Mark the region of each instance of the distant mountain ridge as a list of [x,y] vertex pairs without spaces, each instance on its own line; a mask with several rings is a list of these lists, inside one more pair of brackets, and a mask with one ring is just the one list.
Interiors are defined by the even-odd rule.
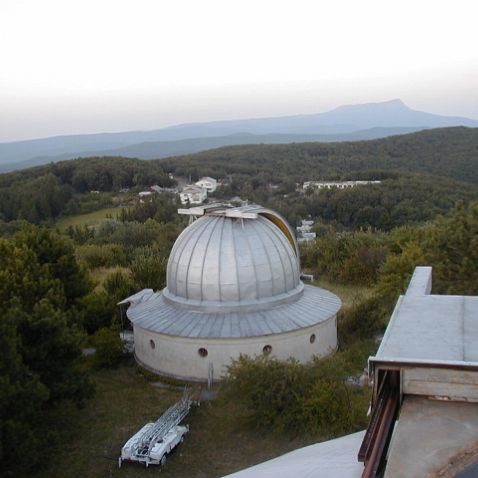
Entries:
[[0,143],[0,170],[6,171],[38,165],[76,157],[118,155],[147,159],[160,158],[197,152],[222,146],[241,144],[264,144],[318,141],[324,142],[337,141],[351,141],[380,138],[431,128],[453,126],[478,127],[478,120],[460,117],[442,116],[414,110],[405,105],[400,99],[384,102],[342,106],[324,113],[255,119],[233,120],[183,124],[150,131],[134,131],[119,133],[107,133],[72,135],[5,143]]
[[405,105],[399,98],[388,102],[371,103],[352,105],[345,105],[323,113],[278,117],[253,119],[218,121],[213,122],[184,124],[167,128],[163,130],[175,134],[200,136],[201,131],[214,128],[216,132],[222,131],[231,134],[235,131],[249,132],[255,134],[281,133],[296,134],[343,134],[376,127],[404,127],[425,129],[429,128],[453,126],[461,126],[478,127],[478,120],[461,117],[443,116],[414,110]]
[[0,164],[0,172],[6,172],[64,160],[82,157],[103,156],[118,156],[142,159],[157,159],[194,153],[225,146],[240,145],[269,144],[282,144],[312,142],[338,142],[377,139],[399,134],[405,134],[421,130],[424,128],[371,128],[346,134],[314,135],[269,134],[265,135],[256,135],[249,133],[240,133],[226,136],[195,138],[171,141],[161,141],[157,142],[151,141],[124,146],[113,149],[90,151],[84,151],[76,153],[67,153],[51,156],[41,156],[14,163]]

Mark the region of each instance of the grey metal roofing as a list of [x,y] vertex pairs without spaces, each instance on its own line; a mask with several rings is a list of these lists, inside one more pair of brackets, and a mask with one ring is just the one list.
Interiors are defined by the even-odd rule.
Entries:
[[184,305],[188,303],[210,310],[215,307],[219,310],[227,303],[228,307],[247,305],[249,310],[254,303],[259,306],[264,302],[271,303],[272,297],[281,301],[288,296],[292,301],[301,291],[299,260],[293,245],[280,228],[271,221],[260,215],[253,219],[234,218],[223,215],[204,215],[185,229],[175,242],[170,255],[167,268],[167,288],[164,294],[169,300]]
[[302,478],[361,478],[364,468],[363,464],[358,462],[357,453],[364,436],[364,431],[315,444],[295,450],[286,454],[229,475],[222,478],[289,478],[293,477]]
[[323,289],[304,285],[300,280],[300,269],[297,244],[289,225],[282,217],[273,211],[254,205],[236,208],[221,204],[214,204],[180,211],[182,213],[201,216],[184,230],[173,246],[167,265],[167,286],[160,294],[145,290],[121,302],[130,304],[127,314],[134,326],[172,336],[212,338],[236,338],[261,336],[287,332],[315,325],[335,316],[341,305],[340,299],[330,292]]
[[315,325],[334,316],[341,306],[341,301],[336,295],[326,290],[317,287],[306,285],[300,297],[294,301],[260,311],[216,312],[205,313],[198,310],[179,309],[176,304],[171,304],[162,293],[155,293],[146,300],[130,306],[127,312],[128,317],[136,327],[167,335],[195,338],[239,338],[260,336],[288,332]]
[[212,203],[210,204],[197,206],[184,209],[178,209],[178,214],[184,214],[196,217],[207,215],[221,216],[239,218],[248,218],[255,219],[259,216],[265,217],[279,227],[287,237],[298,258],[299,252],[296,240],[292,229],[285,219],[281,215],[274,211],[255,204],[250,204],[239,206],[234,206],[230,204],[218,203]]
[[153,289],[144,289],[118,302],[117,305],[120,305],[138,303],[144,300],[149,298],[154,292]]
[[376,356],[377,359],[403,359],[447,362],[478,362],[478,297],[471,296],[434,295],[429,293],[431,282],[431,268],[417,267],[406,294],[399,299],[396,306]]

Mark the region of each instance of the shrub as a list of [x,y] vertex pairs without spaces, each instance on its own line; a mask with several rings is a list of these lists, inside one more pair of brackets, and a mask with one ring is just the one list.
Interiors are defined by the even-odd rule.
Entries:
[[131,278],[129,274],[121,271],[117,271],[108,275],[103,283],[103,287],[109,298],[111,304],[112,304],[116,307],[117,302],[131,295],[137,291],[137,286]]
[[106,292],[102,291],[94,291],[83,298],[82,303],[84,308],[83,313],[83,324],[86,331],[89,335],[104,327],[110,327],[112,324],[115,312],[116,304]]
[[353,367],[340,353],[332,357],[314,361],[308,364],[301,364],[294,360],[282,361],[264,356],[253,358],[242,356],[228,367],[228,374],[221,387],[223,397],[236,402],[243,408],[249,422],[256,427],[272,430],[326,436],[349,432],[365,425],[365,409],[363,397],[368,395],[369,391],[349,386],[345,380]]
[[124,347],[119,334],[119,330],[115,328],[107,328],[105,327],[98,330],[93,337],[93,343],[96,349],[96,352],[93,357],[93,363],[98,368],[113,368],[118,366],[124,354]]
[[373,295],[373,296],[361,302],[339,312],[338,317],[338,334],[341,347],[350,345],[358,340],[372,338],[383,330],[390,312],[391,307],[394,303],[379,295]]
[[130,267],[133,281],[137,285],[138,289],[149,288],[156,290],[160,290],[166,285],[166,276],[167,258],[161,255],[157,248],[149,247],[144,247],[135,251],[134,259]]
[[314,270],[316,274],[326,276],[331,280],[343,283],[349,283],[367,285],[373,284],[377,279],[380,267],[388,255],[388,237],[382,233],[373,233],[369,231],[345,232],[335,233],[329,230],[327,233],[301,248],[303,263]]
[[77,247],[76,252],[77,257],[88,265],[92,269],[100,267],[105,267],[126,266],[128,262],[128,257],[125,248],[118,244],[105,244],[101,245],[93,244],[85,244]]

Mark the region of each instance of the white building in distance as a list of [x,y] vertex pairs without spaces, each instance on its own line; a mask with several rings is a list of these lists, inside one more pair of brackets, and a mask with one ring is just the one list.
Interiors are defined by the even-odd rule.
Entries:
[[203,381],[221,378],[225,374],[227,366],[241,355],[269,354],[283,360],[293,357],[304,363],[316,356],[326,356],[337,348],[336,316],[342,302],[335,294],[321,288],[303,284],[300,278],[300,264],[297,245],[293,232],[284,219],[275,212],[256,205],[236,207],[216,204],[179,211],[198,218],[183,231],[174,244],[167,264],[167,287],[159,292],[145,290],[124,300],[119,304],[130,304],[126,314],[133,326],[135,356],[138,363],[150,371],[181,379]]
[[194,205],[202,204],[206,200],[207,196],[207,190],[203,187],[195,185],[189,185],[184,187],[180,194],[180,200],[183,205],[189,204]]
[[157,185],[154,185],[149,188],[155,193],[161,194],[164,193],[170,193],[174,194],[178,192],[178,190],[175,186],[174,188],[161,187]]
[[316,233],[312,231],[312,227],[315,221],[311,220],[302,220],[300,226],[297,226],[298,240],[299,243],[314,241],[316,238]]
[[334,188],[343,189],[352,188],[358,186],[371,185],[376,184],[380,184],[381,182],[380,180],[376,180],[366,181],[359,180],[355,181],[307,181],[303,183],[302,189],[306,190],[310,188],[319,190],[324,189],[330,189]]
[[194,184],[198,186],[206,189],[207,193],[209,194],[213,192],[217,189],[217,180],[213,178],[209,177],[202,177],[202,178]]

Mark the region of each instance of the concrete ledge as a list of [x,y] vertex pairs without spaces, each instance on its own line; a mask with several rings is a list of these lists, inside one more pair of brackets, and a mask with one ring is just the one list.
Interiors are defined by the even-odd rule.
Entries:
[[410,295],[417,296],[428,295],[431,293],[432,283],[432,267],[428,266],[419,266],[415,268],[413,275],[411,279],[405,295],[410,296]]

